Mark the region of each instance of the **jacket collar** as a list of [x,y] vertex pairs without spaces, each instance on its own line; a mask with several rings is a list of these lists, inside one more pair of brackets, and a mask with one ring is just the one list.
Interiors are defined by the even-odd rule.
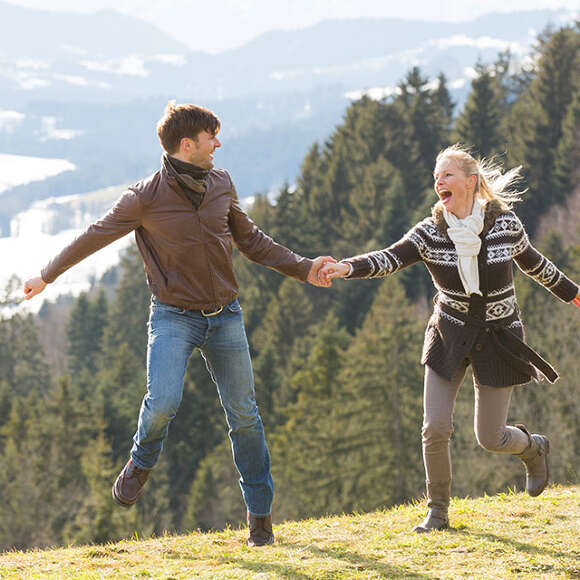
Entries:
[[[493,225],[498,216],[508,211],[505,205],[500,200],[494,199],[487,202],[485,208],[484,223],[482,233],[481,235],[486,235]],[[432,207],[432,217],[436,226],[445,237],[449,239],[447,232],[449,226],[446,221],[443,212],[444,207],[440,201]]]

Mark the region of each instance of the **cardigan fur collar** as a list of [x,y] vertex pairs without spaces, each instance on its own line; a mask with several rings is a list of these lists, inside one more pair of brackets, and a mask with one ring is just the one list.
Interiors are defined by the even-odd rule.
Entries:
[[[482,233],[485,236],[493,225],[497,217],[509,210],[506,207],[500,200],[494,199],[487,202],[485,206],[484,223]],[[446,238],[449,238],[447,231],[449,227],[445,219],[443,211],[443,204],[439,201],[432,207],[432,217],[438,229],[443,233]]]

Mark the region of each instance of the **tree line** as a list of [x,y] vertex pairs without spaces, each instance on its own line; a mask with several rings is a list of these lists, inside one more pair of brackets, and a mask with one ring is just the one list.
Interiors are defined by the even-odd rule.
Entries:
[[[0,320],[0,540],[2,549],[106,541],[125,537],[238,525],[245,517],[223,416],[215,390],[199,354],[193,356],[187,369],[182,407],[172,425],[164,453],[135,509],[124,511],[111,500],[110,486],[127,459],[145,386],[146,325],[150,298],[138,252],[132,247],[122,258],[113,290],[101,288],[80,296],[65,308],[46,304],[37,317],[19,314]],[[339,281],[329,290],[310,287],[284,277],[235,255],[235,265],[254,363],[256,393],[270,448],[276,488],[274,519],[279,520],[388,507],[423,495],[423,482],[420,436],[423,369],[419,363],[425,324],[430,312],[433,290],[424,266],[416,265],[387,280]],[[506,166],[524,164],[527,192],[517,210],[537,246],[574,279],[580,279],[580,232],[553,231],[539,240],[534,237],[553,206],[565,206],[578,191],[577,182],[580,153],[580,28],[572,26],[541,34],[529,66],[515,70],[512,56],[505,51],[492,63],[478,63],[466,106],[456,115],[444,73],[433,82],[414,67],[400,83],[398,94],[378,102],[365,96],[352,104],[326,142],[313,144],[304,159],[295,187],[283,186],[275,203],[259,195],[250,211],[254,220],[278,241],[306,256],[330,253],[339,258],[387,246],[428,213],[433,203],[432,170],[437,151],[457,140],[472,146],[476,154],[499,157]],[[580,456],[579,323],[574,311],[521,274],[515,281],[529,342],[557,366],[563,378],[552,387],[544,383],[515,389],[509,421],[527,422],[552,438],[551,475],[558,482],[577,481]],[[456,475],[453,494],[478,495],[523,485],[523,473],[516,459],[491,456],[478,448],[472,429],[473,394],[468,377],[457,402],[452,450]],[[65,314],[62,331],[56,321]]]

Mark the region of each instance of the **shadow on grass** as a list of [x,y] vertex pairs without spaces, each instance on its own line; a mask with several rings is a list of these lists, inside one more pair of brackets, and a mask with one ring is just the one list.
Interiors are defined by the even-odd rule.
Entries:
[[[308,552],[313,556],[330,558],[348,563],[347,567],[341,570],[333,571],[329,570],[327,575],[335,577],[337,573],[350,573],[354,574],[366,571],[374,571],[383,577],[392,578],[419,579],[433,578],[426,574],[414,572],[403,566],[398,566],[380,562],[366,555],[341,549],[322,548],[312,545],[303,545],[294,543],[276,542],[277,546],[303,553]],[[312,577],[294,569],[290,569],[289,565],[279,565],[271,564],[274,570],[283,576],[291,578],[308,578]],[[263,566],[270,566],[270,564],[245,562],[241,561],[240,566],[258,569]]]
[[478,537],[497,542],[506,544],[518,550],[532,554],[542,554],[560,558],[571,557],[570,553],[554,550],[528,543],[520,542],[511,538],[500,536],[490,533],[480,533],[465,529],[451,529],[447,532],[472,537]]
[[[272,562],[252,561],[248,561],[242,559],[236,560],[236,564],[239,568],[243,568],[256,574],[273,573],[280,578],[303,579],[308,580],[312,578],[312,576],[299,571],[292,566],[287,564],[277,564]],[[226,561],[231,562],[231,559]]]

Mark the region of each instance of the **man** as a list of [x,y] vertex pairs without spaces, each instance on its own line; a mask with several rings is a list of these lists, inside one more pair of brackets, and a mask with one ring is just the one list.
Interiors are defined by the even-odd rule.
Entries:
[[114,501],[127,508],[134,504],[159,456],[171,422],[180,404],[187,361],[194,348],[199,348],[218,391],[226,416],[235,464],[240,474],[240,485],[247,508],[249,531],[248,546],[273,544],[271,512],[273,489],[269,456],[262,423],[255,400],[252,368],[232,264],[232,240],[246,257],[286,275],[320,286],[329,284],[318,281],[318,269],[333,258],[321,256],[314,260],[299,256],[275,242],[258,228],[240,207],[235,188],[226,170],[213,169],[213,154],[221,144],[218,137],[221,122],[212,112],[196,105],[178,105],[171,101],[157,125],[157,132],[163,149],[162,166],[156,173],[128,188],[109,212],[90,226],[43,268],[40,276],[26,281],[24,289],[27,300],[35,296],[67,269],[101,248],[133,230],[143,259],[148,285],[152,293],[147,360],[147,392],[143,400],[129,460],[112,486]]

